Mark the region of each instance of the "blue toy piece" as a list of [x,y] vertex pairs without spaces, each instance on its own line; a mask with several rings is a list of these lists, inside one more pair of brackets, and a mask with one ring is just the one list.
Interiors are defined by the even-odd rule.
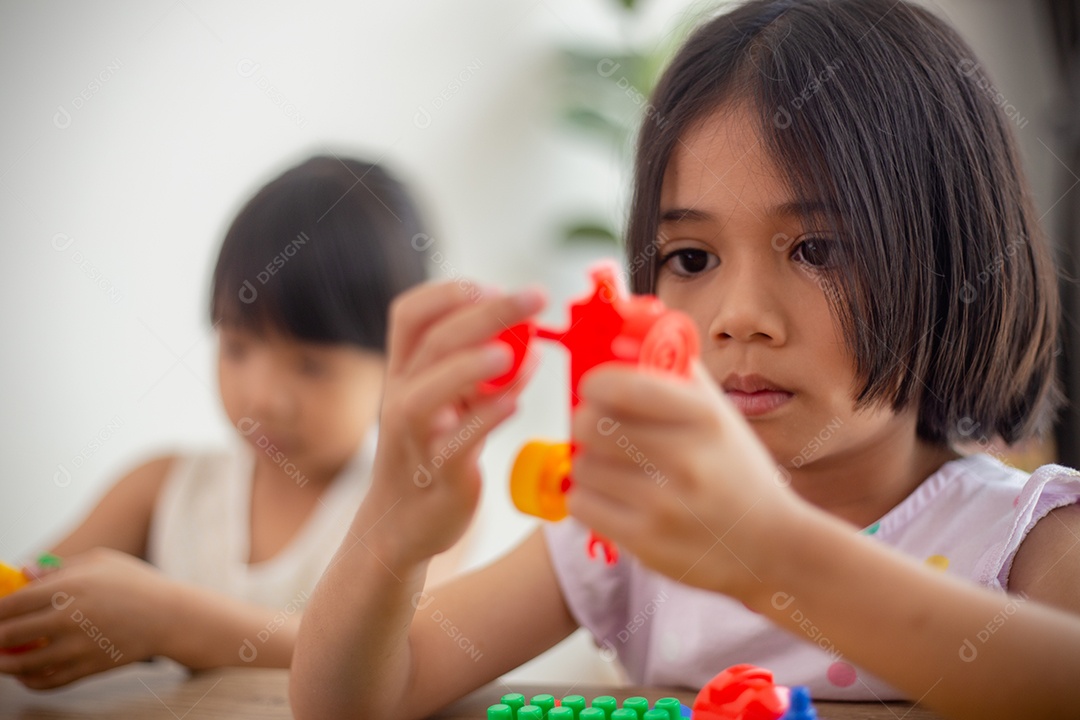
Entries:
[[791,688],[789,698],[789,709],[780,720],[816,720],[818,716],[811,700],[809,689],[805,686],[795,686]]

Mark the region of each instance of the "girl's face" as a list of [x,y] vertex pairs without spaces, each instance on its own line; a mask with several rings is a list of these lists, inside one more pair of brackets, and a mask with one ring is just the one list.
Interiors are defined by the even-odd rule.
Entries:
[[247,330],[221,325],[219,331],[219,386],[224,408],[233,425],[256,451],[258,462],[275,464],[288,475],[295,470],[306,475],[333,476],[356,451],[365,433],[376,419],[384,366],[383,356],[348,345],[320,344],[297,340],[271,329],[259,335]]
[[757,132],[756,119],[745,109],[711,115],[683,136],[668,164],[661,192],[657,293],[667,306],[683,310],[695,320],[702,337],[702,362],[756,431],[779,464],[795,470],[891,441],[892,436],[913,438],[916,418],[912,410],[899,414],[882,407],[854,411],[854,397],[859,389],[853,358],[830,311],[819,268],[833,261],[836,240],[827,235],[827,222],[806,224],[802,211],[817,199],[792,197],[783,172],[768,155]]

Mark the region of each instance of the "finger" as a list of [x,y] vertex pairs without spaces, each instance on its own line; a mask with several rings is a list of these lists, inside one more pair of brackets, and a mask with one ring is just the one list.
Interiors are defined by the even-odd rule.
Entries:
[[642,489],[646,484],[646,476],[625,457],[598,457],[589,452],[582,452],[580,450],[573,458],[572,475],[574,487],[581,486],[592,492],[604,495],[621,505],[628,507],[639,503]]
[[432,459],[439,456],[446,465],[454,466],[469,463],[478,452],[486,437],[516,410],[516,399],[512,397],[505,397],[485,401],[473,407],[470,413],[463,416],[452,430],[433,437],[431,445]]
[[447,425],[447,408],[452,410],[473,397],[477,382],[505,371],[512,363],[511,350],[499,343],[488,346],[460,352],[446,361],[430,368],[413,382],[401,401],[402,419],[408,424],[410,432],[425,444],[429,443],[435,432],[443,430]]
[[[530,351],[510,381],[505,384],[495,388],[489,387],[482,383],[475,383],[463,389],[463,400],[462,407],[463,411],[468,412],[469,407],[479,402],[484,402],[502,398],[509,398],[516,401],[536,373],[540,363],[540,356]],[[500,343],[495,346],[506,347],[505,344]]]
[[47,645],[22,652],[7,654],[0,654],[0,673],[15,675],[31,675],[40,673],[52,666],[60,666],[73,661],[85,649],[81,647],[81,639],[70,635],[49,638]]
[[471,281],[458,280],[449,282],[425,284],[404,293],[393,300],[389,310],[388,348],[388,372],[397,372],[413,353],[417,343],[427,328],[444,316],[466,305],[474,303],[486,295],[486,291]]
[[25,615],[32,612],[46,608],[61,605],[69,601],[70,595],[59,590],[53,577],[34,582],[0,599],[0,621]]
[[722,419],[726,422],[733,422],[743,425],[747,424],[744,416],[727,396],[720,386],[720,382],[713,377],[699,360],[695,360],[691,369],[691,383],[703,397],[708,397],[712,405],[719,409]]
[[40,673],[18,677],[19,682],[29,689],[36,690],[47,690],[60,687],[105,669],[92,659],[81,658],[74,661],[51,667]]
[[430,331],[420,339],[406,367],[411,369],[424,368],[464,348],[491,341],[500,333],[534,315],[542,309],[546,301],[543,292],[536,288],[527,288],[519,292],[495,298],[481,300],[470,306],[465,306],[436,323],[430,324]]
[[417,428],[426,428],[427,432],[421,434],[422,441],[427,442],[433,437],[451,431],[456,427],[458,416],[473,413],[481,406],[497,403],[515,403],[536,370],[536,363],[522,365],[520,375],[511,383],[494,391],[480,391],[480,381],[504,373],[512,362],[512,350],[502,343],[493,343],[483,347],[462,351],[453,357],[428,369],[413,381],[412,386],[402,400],[404,416],[415,434]]
[[[670,399],[652,404],[652,416],[643,408],[631,414],[598,401],[581,401],[571,419],[571,436],[579,448],[603,457],[637,456],[641,462],[640,452],[648,448],[647,452],[655,452],[658,458],[671,458],[676,447],[684,446],[689,442],[698,442],[709,433],[720,428],[721,422],[716,408],[699,397],[688,401],[697,405],[692,408],[686,408],[682,414],[670,413],[670,408],[679,401]],[[686,417],[696,417],[696,423],[688,423]]]
[[689,428],[684,425],[620,416],[613,417],[602,412],[593,405],[581,404],[571,420],[571,434],[579,452],[595,457],[632,464],[642,468],[650,465],[650,472],[657,469],[651,466],[660,466],[666,472],[675,472],[679,464],[689,452],[695,450],[698,443],[710,442],[707,427],[700,426]]
[[[40,611],[6,621],[0,628],[0,648],[16,648],[33,643],[43,638],[48,638],[63,632],[63,619],[51,611]],[[6,654],[0,655],[0,668],[3,667],[3,658],[7,658],[24,653]]]
[[619,497],[596,491],[589,486],[574,484],[567,494],[566,501],[569,514],[597,532],[618,541],[631,536],[642,528],[641,515],[633,508],[625,504]]
[[720,394],[711,381],[696,375],[689,381],[674,376],[643,372],[634,366],[618,363],[606,363],[585,374],[579,387],[581,402],[594,404],[597,409],[610,417],[651,420],[657,422],[695,424],[710,416],[710,401]]

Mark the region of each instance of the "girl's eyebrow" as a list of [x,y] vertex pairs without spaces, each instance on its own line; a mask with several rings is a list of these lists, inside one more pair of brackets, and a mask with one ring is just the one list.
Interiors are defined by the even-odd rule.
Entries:
[[797,199],[780,204],[766,210],[766,214],[773,217],[805,217],[828,216],[835,214],[835,209],[831,204],[817,200]]
[[[816,200],[795,199],[767,208],[764,214],[769,217],[777,218],[830,216],[836,210],[828,203]],[[698,222],[709,222],[715,220],[715,216],[707,211],[694,208],[672,208],[662,212],[659,223]]]
[[707,222],[713,220],[714,216],[710,213],[704,211],[691,208],[675,208],[664,211],[661,215],[660,220],[661,223],[691,222]]

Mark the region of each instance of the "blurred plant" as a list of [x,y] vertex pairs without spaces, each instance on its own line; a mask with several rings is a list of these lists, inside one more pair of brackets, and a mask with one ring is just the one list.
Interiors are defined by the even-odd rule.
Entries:
[[[628,38],[632,30],[643,25],[641,3],[636,0],[611,0],[619,14],[622,41],[606,50],[598,47],[575,46],[561,49],[563,72],[563,103],[562,118],[571,129],[592,138],[606,150],[615,149],[628,175],[632,162],[632,139],[643,118],[650,114],[649,98],[662,69],[673,52],[678,33],[668,33],[661,43],[652,43],[650,51],[641,50]],[[605,244],[619,244],[620,232],[606,219],[596,214],[578,215],[562,224],[562,241],[566,243],[599,242]]]

